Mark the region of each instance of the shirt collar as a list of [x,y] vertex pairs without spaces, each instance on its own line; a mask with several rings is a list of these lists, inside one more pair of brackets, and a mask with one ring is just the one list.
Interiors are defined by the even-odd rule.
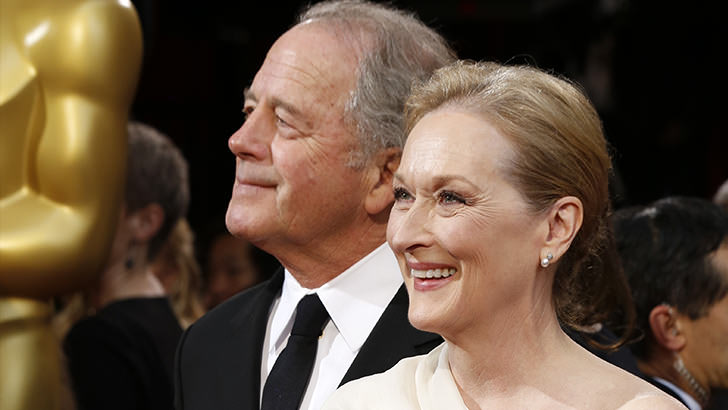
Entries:
[[274,320],[271,324],[271,341],[282,341],[289,333],[297,304],[306,294],[317,293],[336,327],[351,351],[358,351],[364,343],[384,311],[403,282],[395,256],[388,245],[384,243],[336,277],[317,289],[308,289],[301,286],[289,271],[285,270],[284,281],[276,315],[281,320]]

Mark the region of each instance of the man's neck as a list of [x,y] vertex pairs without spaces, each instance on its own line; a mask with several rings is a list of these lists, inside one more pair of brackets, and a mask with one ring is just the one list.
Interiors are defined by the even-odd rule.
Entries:
[[283,265],[295,278],[303,288],[314,289],[320,287],[332,280],[380,246],[384,241],[377,243],[373,243],[365,247],[360,247],[346,252],[341,248],[333,249],[329,257],[325,257],[312,258],[311,255],[302,255],[298,258],[292,258],[296,262],[287,264],[285,260],[280,260]]
[[314,239],[305,244],[298,243],[282,244],[255,244],[262,249],[276,257],[285,268],[294,276],[301,286],[311,289],[318,288],[333,279],[380,246],[386,241],[386,224],[373,224],[366,229],[362,229],[342,235]]
[[653,353],[652,357],[648,360],[638,360],[638,367],[641,372],[649,376],[661,378],[673,384],[688,394],[704,407],[707,404],[703,398],[698,396],[695,390],[685,378],[680,375],[674,366],[675,358],[672,352],[661,352],[659,353]]

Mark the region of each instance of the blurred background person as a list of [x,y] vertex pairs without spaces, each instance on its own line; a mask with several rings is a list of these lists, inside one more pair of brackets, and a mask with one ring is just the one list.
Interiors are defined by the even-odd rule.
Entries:
[[[126,189],[110,256],[98,279],[84,292],[82,303],[72,303],[62,317],[73,323],[63,342],[73,392],[79,409],[173,409],[173,387],[172,378],[174,353],[182,329],[168,298],[164,287],[153,271],[152,264],[171,232],[186,213],[189,200],[188,175],[187,164],[181,153],[166,136],[149,126],[139,123],[130,123],[128,129],[128,148]],[[74,323],[77,316],[83,317]]]
[[[714,388],[711,393],[711,408],[720,409],[728,409],[728,388]],[[713,197],[713,202],[722,207],[728,213],[728,178],[717,189]]]
[[624,269],[630,283],[637,311],[637,323],[644,336],[631,348],[638,359],[639,368],[650,382],[677,398],[692,410],[705,408],[710,404],[711,389],[728,387],[728,215],[718,206],[705,199],[686,197],[667,197],[646,206],[622,208],[613,215],[615,236]]
[[713,202],[720,206],[728,212],[728,180],[726,180],[718,189],[715,194],[713,198]]
[[224,227],[214,235],[209,244],[206,256],[206,262],[204,296],[204,305],[206,309],[210,309],[237,293],[260,283],[267,279],[280,268],[280,263],[271,255],[254,246],[247,240],[233,236]]
[[202,286],[203,286],[201,269],[195,253],[195,236],[187,220],[181,218],[175,226],[152,264],[152,270],[161,283],[183,328],[187,327],[204,314],[205,310],[202,301]]

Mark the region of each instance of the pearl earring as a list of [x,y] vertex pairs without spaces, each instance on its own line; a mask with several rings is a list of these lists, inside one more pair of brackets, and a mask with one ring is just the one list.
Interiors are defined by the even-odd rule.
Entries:
[[551,260],[553,259],[553,255],[550,253],[548,253],[546,257],[542,259],[541,258],[540,265],[544,268],[545,268],[549,266]]

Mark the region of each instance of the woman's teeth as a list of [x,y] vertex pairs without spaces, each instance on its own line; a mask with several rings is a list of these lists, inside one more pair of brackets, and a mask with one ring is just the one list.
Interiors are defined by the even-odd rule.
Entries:
[[411,269],[411,275],[414,277],[423,279],[434,278],[446,278],[452,275],[457,271],[453,268],[448,269],[439,269],[419,270]]

